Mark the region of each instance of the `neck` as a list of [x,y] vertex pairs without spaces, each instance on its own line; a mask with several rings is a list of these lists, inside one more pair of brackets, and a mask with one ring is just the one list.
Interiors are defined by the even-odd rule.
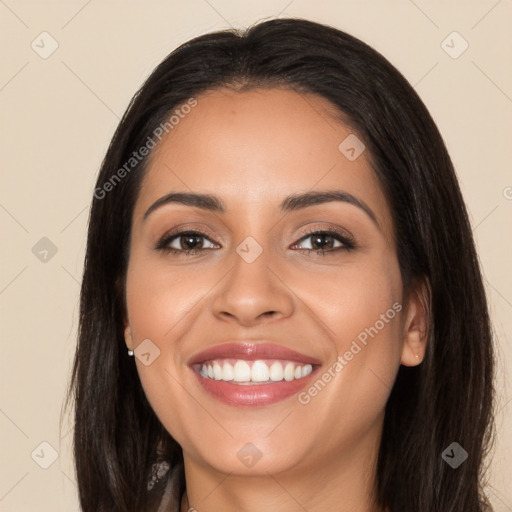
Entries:
[[262,470],[256,474],[247,476],[220,472],[209,466],[201,464],[184,454],[187,491],[182,502],[181,512],[214,512],[235,510],[245,512],[261,512],[261,510],[271,510],[277,512],[296,512],[301,509],[310,512],[325,512],[325,510],[335,510],[339,512],[382,512],[373,505],[376,461],[380,439],[380,428],[375,428],[368,432],[369,438],[360,439],[358,443],[336,454],[319,453],[315,458],[314,454],[301,464],[287,471],[275,474],[270,470]]

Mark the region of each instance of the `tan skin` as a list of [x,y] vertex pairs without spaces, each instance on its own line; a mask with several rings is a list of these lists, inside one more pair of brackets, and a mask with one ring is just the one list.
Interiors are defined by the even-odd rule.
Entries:
[[[157,416],[183,449],[187,491],[182,500],[181,512],[193,507],[199,512],[260,512],[264,510],[283,512],[335,510],[341,512],[371,512],[376,462],[386,403],[400,364],[414,366],[423,360],[427,337],[424,288],[418,286],[404,297],[390,211],[366,152],[350,162],[337,147],[354,130],[334,119],[332,106],[323,98],[282,89],[257,89],[242,93],[224,89],[197,96],[198,105],[170,132],[153,153],[134,210],[126,292],[127,306],[125,340],[131,350],[148,337],[160,349],[160,355],[149,367],[135,359],[142,386]],[[345,353],[359,333],[376,322],[396,302],[404,307],[307,405],[300,404],[296,396],[262,407],[237,407],[218,402],[202,388],[187,363],[193,355],[209,347],[233,339],[266,339],[321,360],[320,375]],[[375,221],[362,208],[346,202],[332,201],[281,214],[278,206],[287,195],[331,189],[341,190],[356,197],[374,213]],[[223,214],[177,203],[165,204],[142,219],[151,204],[171,192],[209,193],[219,197],[227,208]],[[168,244],[177,249],[203,248],[198,254],[178,255],[153,248],[167,234],[184,229],[207,233],[192,246],[178,237]],[[336,250],[345,244],[327,236],[324,256],[312,250],[315,236],[308,236],[306,231],[332,228],[355,239],[354,250]],[[264,250],[250,265],[235,250],[250,235]],[[248,441],[257,446],[263,456],[251,469],[242,464],[236,454]]]

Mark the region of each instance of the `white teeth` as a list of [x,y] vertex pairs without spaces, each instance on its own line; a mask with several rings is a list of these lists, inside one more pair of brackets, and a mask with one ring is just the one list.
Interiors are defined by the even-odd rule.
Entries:
[[213,371],[215,380],[222,380],[223,378],[223,369],[219,364],[218,362],[214,362],[213,367]]
[[228,381],[234,380],[234,372],[233,367],[230,363],[226,362],[223,366],[223,380]]
[[284,376],[282,364],[278,362],[274,362],[270,368],[270,379],[273,381],[282,381]]
[[251,380],[254,382],[265,382],[269,380],[269,369],[265,362],[261,361],[255,361],[252,366],[251,371]]
[[312,365],[309,365],[309,364],[302,367],[302,377],[309,375],[312,371]]
[[234,381],[239,382],[247,382],[251,380],[251,369],[247,362],[243,360],[238,360],[234,366]]
[[264,383],[271,382],[290,381],[302,378],[310,374],[314,370],[311,364],[302,365],[292,362],[283,362],[275,361],[271,363],[266,361],[260,360],[253,361],[237,360],[232,365],[230,362],[222,360],[216,360],[201,364],[200,373],[203,377],[216,380],[233,381],[239,383]]
[[295,367],[293,363],[289,362],[290,363],[287,363],[284,369],[284,378],[286,381],[290,381],[294,380],[294,369]]

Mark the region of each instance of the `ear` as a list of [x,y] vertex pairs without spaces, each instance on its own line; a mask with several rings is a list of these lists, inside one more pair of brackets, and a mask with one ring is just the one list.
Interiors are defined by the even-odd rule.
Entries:
[[401,363],[405,366],[415,366],[420,364],[424,358],[428,339],[430,319],[430,311],[431,293],[430,284],[427,277],[414,283],[406,303],[403,328],[403,344],[401,358]]
[[133,336],[132,333],[130,325],[127,323],[125,324],[124,337],[126,345],[129,350],[134,350]]
[[134,350],[133,336],[127,316],[127,309],[125,293],[125,288],[124,277],[119,274],[116,278],[115,283],[116,293],[119,295],[117,296],[122,298],[124,309],[124,337],[126,345],[128,350]]

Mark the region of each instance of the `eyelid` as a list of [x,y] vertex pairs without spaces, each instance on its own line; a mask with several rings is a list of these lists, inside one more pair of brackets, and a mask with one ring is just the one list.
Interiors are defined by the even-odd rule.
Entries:
[[167,238],[177,234],[188,233],[196,233],[204,236],[208,238],[213,241],[212,239],[215,238],[223,240],[221,235],[217,234],[209,229],[202,226],[191,225],[187,223],[183,223],[173,227],[164,233],[164,235],[160,236],[159,239]]

